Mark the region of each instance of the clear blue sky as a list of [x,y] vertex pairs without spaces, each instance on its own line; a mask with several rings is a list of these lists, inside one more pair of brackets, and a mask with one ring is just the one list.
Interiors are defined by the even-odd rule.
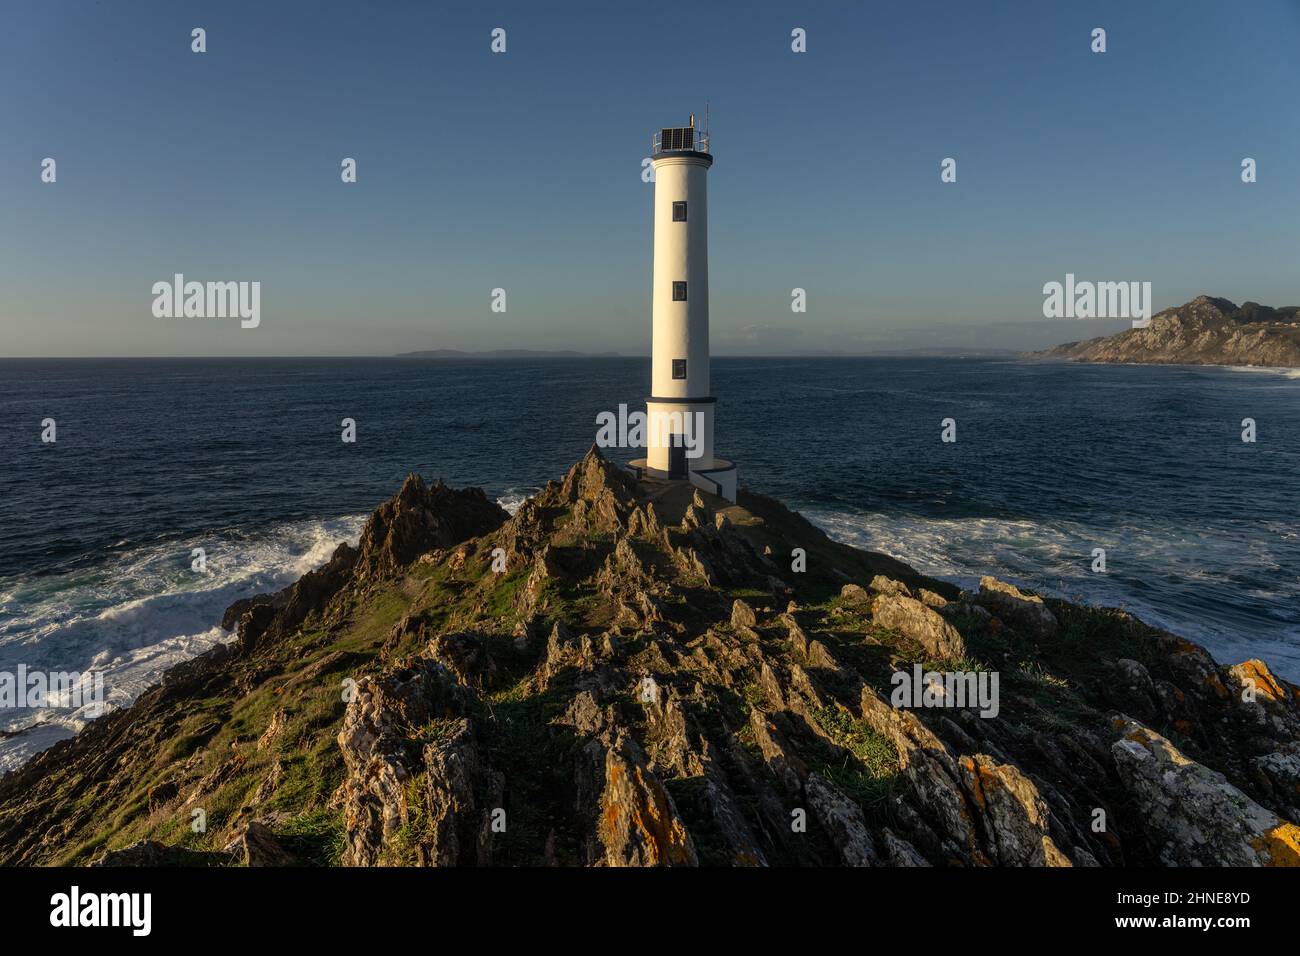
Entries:
[[[1152,281],[1157,309],[1206,293],[1279,305],[1300,302],[1299,0],[1118,2],[678,3],[322,3],[4,0],[0,27],[0,355],[384,354],[416,348],[570,348],[648,352],[651,187],[639,179],[651,132],[711,105],[716,162],[710,174],[712,320],[716,353],[865,348],[941,341],[1002,343],[1011,328],[1042,332],[1042,283],[1065,277]],[[153,318],[151,285],[178,272],[197,280],[261,280],[263,324]],[[809,313],[790,313],[790,288],[808,289]],[[339,182],[342,157],[358,159],[359,183]],[[958,183],[939,183],[939,161],[957,158]],[[189,52],[193,26],[207,28],[208,53]],[[491,288],[507,289],[508,313],[489,312]],[[40,160],[57,159],[58,184],[40,183]],[[1240,183],[1240,161],[1258,160],[1259,183]],[[1094,26],[1108,30],[1108,53],[1089,52]],[[489,52],[492,28],[507,29],[508,53]],[[790,52],[791,28],[807,29],[808,53]],[[1073,321],[1056,341],[1092,332]]]

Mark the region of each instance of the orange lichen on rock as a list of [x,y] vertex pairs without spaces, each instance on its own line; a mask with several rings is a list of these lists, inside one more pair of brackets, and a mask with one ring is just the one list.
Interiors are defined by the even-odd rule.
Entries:
[[631,765],[611,748],[606,752],[604,793],[602,798],[600,838],[607,850],[606,863],[615,865],[626,864],[649,866],[696,865],[698,861],[691,840],[666,791],[658,779],[638,766]]
[[1264,859],[1265,865],[1276,867],[1300,867],[1300,827],[1288,822],[1282,822],[1253,843],[1256,849]]
[[1230,672],[1245,685],[1250,686],[1257,695],[1279,703],[1284,703],[1288,694],[1263,661],[1256,659],[1251,659],[1231,667]]

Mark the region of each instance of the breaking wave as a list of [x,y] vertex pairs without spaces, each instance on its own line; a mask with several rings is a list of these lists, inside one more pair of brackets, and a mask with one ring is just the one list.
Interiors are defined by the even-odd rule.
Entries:
[[[0,578],[0,673],[16,674],[21,664],[29,671],[103,673],[106,711],[126,705],[159,680],[166,668],[200,654],[234,636],[218,626],[225,609],[237,599],[280,589],[324,563],[342,541],[356,542],[365,519],[361,515],[276,525],[253,534],[230,530],[200,537],[157,543],[114,554],[100,565],[74,572]],[[92,703],[83,706],[0,711],[0,772],[8,771],[57,741],[72,736],[95,715]],[[191,570],[191,551],[202,547],[206,555],[206,573]]]

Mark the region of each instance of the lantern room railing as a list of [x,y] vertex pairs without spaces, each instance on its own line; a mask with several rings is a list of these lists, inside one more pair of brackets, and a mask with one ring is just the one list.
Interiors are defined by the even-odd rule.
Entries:
[[682,127],[680,128],[664,128],[652,135],[652,155],[675,151],[691,151],[708,153],[710,149],[710,136],[707,131],[694,127]]

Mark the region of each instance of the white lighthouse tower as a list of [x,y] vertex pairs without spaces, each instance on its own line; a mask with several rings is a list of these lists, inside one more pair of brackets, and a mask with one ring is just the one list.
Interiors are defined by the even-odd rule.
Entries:
[[688,127],[664,128],[653,136],[651,157],[655,173],[654,208],[654,254],[652,292],[652,383],[647,405],[647,457],[631,463],[642,476],[661,480],[686,481],[734,503],[737,491],[737,472],[734,463],[715,456],[714,431],[716,399],[710,388],[707,173],[713,162],[708,132],[697,128],[693,114]]

